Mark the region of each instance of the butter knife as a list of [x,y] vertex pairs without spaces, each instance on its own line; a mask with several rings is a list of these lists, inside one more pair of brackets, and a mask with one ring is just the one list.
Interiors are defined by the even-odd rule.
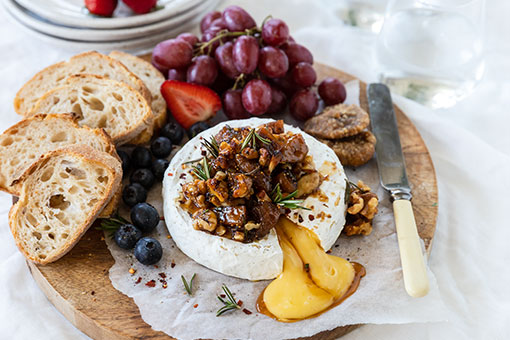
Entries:
[[389,89],[385,84],[374,83],[368,86],[367,94],[372,127],[372,131],[377,139],[375,150],[381,185],[391,194],[402,268],[405,288],[408,294],[413,297],[423,297],[429,292],[429,283],[411,202],[412,197],[405,166],[395,114]]

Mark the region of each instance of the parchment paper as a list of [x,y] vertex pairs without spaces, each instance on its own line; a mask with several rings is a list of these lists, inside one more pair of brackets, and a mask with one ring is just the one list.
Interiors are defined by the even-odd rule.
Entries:
[[[367,273],[355,294],[333,309],[315,318],[293,323],[280,323],[256,311],[255,304],[257,298],[270,281],[251,282],[226,276],[203,267],[187,257],[178,249],[170,238],[163,221],[150,236],[159,240],[164,250],[162,260],[155,266],[146,267],[138,263],[132,252],[120,249],[109,237],[104,237],[115,261],[110,270],[110,279],[115,288],[134,299],[144,321],[154,329],[180,339],[212,338],[217,339],[284,339],[308,336],[344,325],[369,323],[378,324],[395,324],[417,322],[433,322],[446,320],[446,310],[441,300],[434,275],[428,270],[431,290],[426,297],[414,299],[407,295],[404,288],[392,210],[388,195],[380,186],[375,159],[354,170],[345,168],[349,179],[355,183],[360,178],[375,191],[380,199],[379,211],[374,220],[374,229],[370,236],[352,237],[341,236],[331,250],[332,254],[363,264]],[[216,297],[221,291],[222,284],[226,284],[238,299],[243,300],[243,307],[253,313],[248,315],[240,310],[216,317],[216,312],[222,305]],[[151,191],[147,201],[153,204],[162,215],[161,185],[157,183]],[[354,81],[346,84],[348,96],[346,103],[359,103],[359,83]],[[193,295],[188,297],[181,280],[182,274],[188,281],[194,273],[198,274],[193,283]],[[122,206],[121,215],[129,217],[128,211]],[[145,285],[152,280],[156,281],[154,288]],[[128,272],[130,268],[137,270],[133,275]],[[286,122],[295,125],[293,121],[286,118]]]

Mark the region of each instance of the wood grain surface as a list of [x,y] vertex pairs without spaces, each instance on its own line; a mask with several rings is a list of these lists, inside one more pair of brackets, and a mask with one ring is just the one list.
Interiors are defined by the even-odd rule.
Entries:
[[[114,261],[108,250],[100,232],[91,228],[69,254],[54,263],[44,266],[28,264],[34,278],[48,298],[63,315],[79,329],[92,338],[97,340],[116,339],[172,339],[164,333],[155,331],[143,321],[133,300],[115,289],[109,280],[108,272]],[[413,204],[419,235],[423,239],[428,253],[430,252],[436,225],[438,196],[436,178],[433,164],[423,140],[414,126],[398,107],[395,107],[408,175],[413,191]],[[355,79],[353,76],[324,65],[315,64],[319,80],[327,76],[336,77],[345,82]],[[316,340],[335,339],[351,331],[361,325],[352,325],[319,333],[310,338]],[[360,101],[362,107],[368,111],[366,93],[366,84],[361,82]]]

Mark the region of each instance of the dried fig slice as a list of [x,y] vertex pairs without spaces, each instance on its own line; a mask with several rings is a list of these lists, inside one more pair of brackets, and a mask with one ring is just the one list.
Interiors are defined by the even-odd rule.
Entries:
[[355,135],[359,133],[368,126],[370,121],[368,113],[358,106],[356,105],[337,104],[335,105],[326,107],[319,115],[313,117],[305,122],[304,127],[304,131],[316,137],[327,139],[338,139]]
[[376,138],[370,131],[366,130],[356,135],[336,140],[318,139],[322,142],[332,148],[344,166],[359,166],[364,164],[372,158],[375,151]]

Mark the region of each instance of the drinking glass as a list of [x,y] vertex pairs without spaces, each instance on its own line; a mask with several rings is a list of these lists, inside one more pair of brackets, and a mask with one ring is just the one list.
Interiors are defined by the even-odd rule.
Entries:
[[385,10],[388,0],[322,0],[333,12],[337,16],[344,22],[349,25],[354,26],[371,31],[375,33],[379,32],[383,23]]
[[472,92],[476,85],[481,79],[484,72],[483,41],[485,0],[391,0],[388,5],[383,26],[377,40],[376,53],[380,81],[386,84],[395,92],[433,108],[444,108],[452,106]]

